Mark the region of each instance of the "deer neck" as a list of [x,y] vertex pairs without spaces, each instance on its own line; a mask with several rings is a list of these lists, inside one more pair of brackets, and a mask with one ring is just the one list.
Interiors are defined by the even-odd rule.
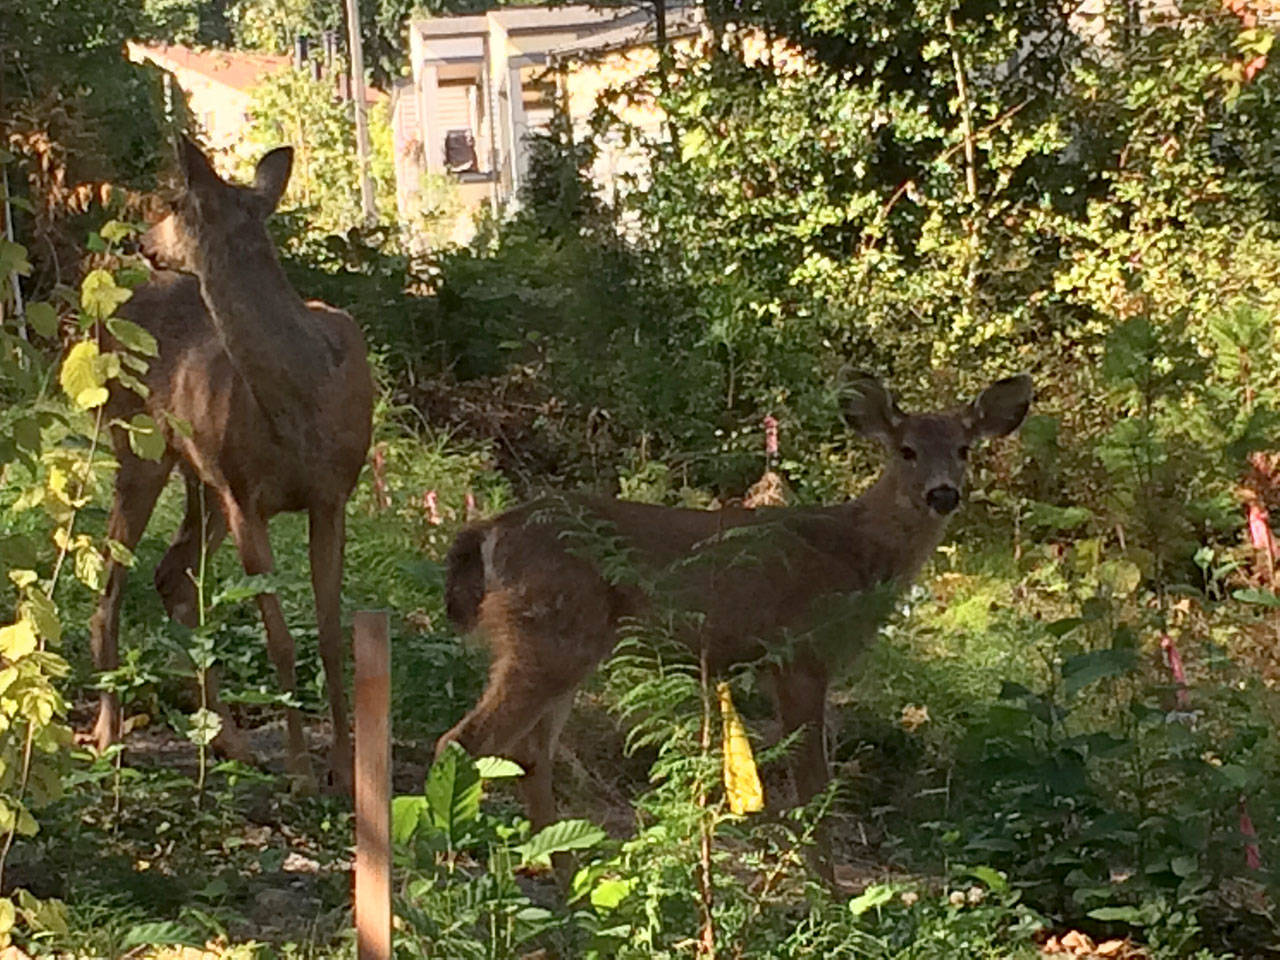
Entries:
[[919,572],[924,563],[932,556],[945,533],[948,519],[917,503],[905,491],[905,486],[892,470],[886,470],[872,487],[847,507],[854,530],[855,540],[874,554],[867,557],[865,567],[877,570],[880,580],[891,580],[905,587]]
[[335,355],[307,307],[287,279],[268,238],[238,250],[202,250],[195,272],[212,322],[238,374],[242,377],[280,439],[304,433],[316,392],[335,364]]

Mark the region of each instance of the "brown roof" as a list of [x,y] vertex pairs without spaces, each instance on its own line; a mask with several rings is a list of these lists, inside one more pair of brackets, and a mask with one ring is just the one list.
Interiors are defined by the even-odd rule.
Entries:
[[[149,45],[130,43],[135,56],[149,59],[166,69],[183,69],[197,73],[212,81],[245,93],[260,83],[268,76],[290,67],[293,61],[289,56],[256,52],[210,49],[198,50],[182,45],[155,44]],[[366,98],[368,102],[376,102],[385,98],[385,94],[373,87],[367,87]]]

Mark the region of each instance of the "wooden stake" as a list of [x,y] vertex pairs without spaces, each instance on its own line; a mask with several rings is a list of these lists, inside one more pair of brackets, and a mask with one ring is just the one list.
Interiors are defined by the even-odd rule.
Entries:
[[385,612],[359,611],[354,618],[355,686],[355,804],[356,826],[355,909],[359,960],[390,960],[392,953],[390,809],[390,658],[388,618]]
[[360,174],[361,206],[366,225],[376,224],[377,219],[374,190],[370,172],[370,158],[371,150],[368,128],[366,90],[358,0],[346,0],[349,45],[351,61],[351,89],[355,114],[357,155]]

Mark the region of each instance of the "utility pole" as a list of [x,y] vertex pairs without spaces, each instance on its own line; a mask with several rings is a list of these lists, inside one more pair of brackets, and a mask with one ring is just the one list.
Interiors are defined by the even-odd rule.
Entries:
[[351,90],[355,112],[357,147],[363,215],[368,224],[376,223],[377,215],[373,186],[369,170],[370,144],[368,129],[367,108],[358,0],[346,0],[350,52],[351,56]]

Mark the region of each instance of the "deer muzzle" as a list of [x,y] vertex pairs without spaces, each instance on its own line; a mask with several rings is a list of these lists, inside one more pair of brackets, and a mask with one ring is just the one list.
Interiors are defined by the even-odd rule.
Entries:
[[926,502],[930,508],[940,515],[946,515],[952,512],[960,505],[960,493],[956,487],[948,485],[942,485],[930,489],[926,495]]

